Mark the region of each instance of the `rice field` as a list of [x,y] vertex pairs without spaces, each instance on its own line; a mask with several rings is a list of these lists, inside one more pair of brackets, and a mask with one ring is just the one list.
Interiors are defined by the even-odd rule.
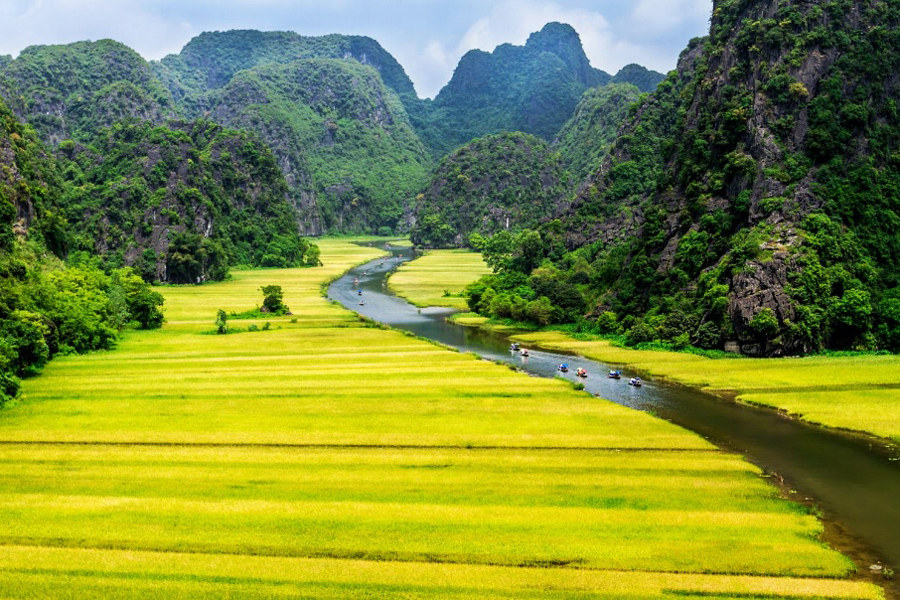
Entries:
[[627,365],[655,376],[716,392],[734,392],[739,400],[771,407],[797,415],[805,420],[830,427],[865,432],[900,442],[900,356],[810,357],[806,358],[760,359],[739,358],[718,360],[682,353],[640,351],[617,347],[605,341],[577,341],[562,333],[545,332],[516,336],[517,340],[551,349],[570,351],[602,362]]
[[420,307],[436,306],[463,309],[467,307],[465,298],[453,297],[463,291],[468,284],[492,272],[483,260],[480,254],[465,250],[432,250],[411,262],[403,264],[389,280],[389,288],[395,293],[405,298],[411,303]]
[[[114,352],[54,360],[41,377],[26,381],[27,401],[0,414],[0,598],[851,598],[882,599],[879,587],[845,579],[855,565],[818,541],[822,524],[801,507],[782,499],[755,467],[670,424],[575,391],[567,382],[536,379],[390,331],[369,327],[321,296],[319,285],[378,252],[341,241],[323,241],[323,269],[238,272],[233,281],[196,288],[164,288],[171,322],[160,332],[130,332]],[[217,309],[241,311],[256,305],[259,285],[281,284],[294,316],[272,320],[272,330],[223,336],[208,335]]]

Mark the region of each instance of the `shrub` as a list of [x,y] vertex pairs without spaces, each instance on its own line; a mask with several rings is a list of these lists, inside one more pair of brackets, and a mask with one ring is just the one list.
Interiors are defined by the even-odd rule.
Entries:
[[224,335],[228,333],[228,327],[227,323],[228,317],[227,313],[225,311],[220,309],[217,314],[217,318],[215,322],[217,335]]
[[275,285],[268,285],[261,288],[264,296],[263,307],[265,312],[277,315],[284,315],[289,311],[288,307],[283,303],[283,290],[281,286]]

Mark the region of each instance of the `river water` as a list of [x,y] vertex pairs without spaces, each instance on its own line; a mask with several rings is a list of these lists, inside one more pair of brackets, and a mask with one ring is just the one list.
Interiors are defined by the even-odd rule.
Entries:
[[723,400],[696,390],[661,382],[648,381],[639,389],[628,385],[628,379],[636,374],[623,369],[621,381],[605,377],[612,366],[582,358],[530,349],[527,360],[509,351],[510,341],[503,335],[448,323],[445,318],[455,312],[444,308],[419,309],[387,291],[387,277],[400,263],[410,259],[410,249],[391,248],[392,258],[374,261],[353,270],[330,286],[329,297],[350,309],[373,320],[488,359],[513,364],[531,374],[544,377],[558,377],[557,365],[567,362],[571,370],[565,377],[575,381],[575,369],[585,368],[589,375],[583,382],[589,393],[638,410],[647,411],[697,433],[724,449],[739,453],[784,483],[789,496],[798,501],[813,503],[821,509],[828,528],[829,542],[854,557],[865,572],[869,562],[882,561],[887,565],[900,566],[900,462],[862,437],[822,429],[771,411]]

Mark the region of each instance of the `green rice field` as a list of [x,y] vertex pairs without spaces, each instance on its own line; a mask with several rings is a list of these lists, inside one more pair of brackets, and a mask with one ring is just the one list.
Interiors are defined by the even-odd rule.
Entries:
[[[0,598],[790,598],[883,598],[880,588],[848,578],[855,565],[819,541],[822,525],[802,507],[784,500],[754,466],[671,424],[576,391],[567,382],[537,379],[391,331],[374,328],[320,296],[321,284],[380,252],[343,241],[322,241],[322,269],[236,272],[234,281],[207,286],[165,288],[169,322],[161,332],[129,332],[114,352],[54,360],[40,377],[26,381],[26,400],[0,414]],[[281,284],[293,315],[271,320],[272,330],[211,336],[216,310],[244,311],[258,303],[260,285]]]
[[465,250],[432,250],[413,261],[402,265],[389,279],[389,288],[415,305],[421,307],[437,306],[463,309],[467,307],[465,298],[457,297],[468,285],[479,278],[492,272],[483,260],[480,254]]

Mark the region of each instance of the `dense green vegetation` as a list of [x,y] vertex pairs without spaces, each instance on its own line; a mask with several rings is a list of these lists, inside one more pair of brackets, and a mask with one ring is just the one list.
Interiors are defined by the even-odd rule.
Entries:
[[640,100],[640,91],[635,85],[611,83],[605,86],[590,89],[584,95],[576,108],[574,116],[565,124],[554,142],[554,147],[559,153],[566,167],[576,182],[582,182],[595,172],[616,139],[619,129],[629,116],[632,105]]
[[267,65],[237,74],[225,87],[211,95],[211,118],[227,125],[256,131],[273,149],[291,173],[310,172],[311,182],[297,182],[306,188],[313,188],[318,197],[318,210],[323,228],[332,231],[373,233],[384,226],[393,231],[423,183],[431,161],[410,124],[398,95],[386,86],[373,68],[347,60],[311,59],[280,65]]
[[59,148],[60,161],[67,184],[63,205],[70,220],[80,220],[80,226],[70,239],[70,251],[101,255],[109,266],[134,265],[146,279],[183,283],[224,279],[231,264],[279,267],[318,263],[313,245],[298,236],[295,214],[287,199],[287,187],[272,154],[264,144],[251,134],[228,130],[208,121],[172,122],[168,127],[155,127],[148,122],[130,119],[100,132],[90,147],[66,141]]
[[502,267],[511,283],[497,285],[510,294],[537,263],[559,283],[578,290],[592,319],[579,327],[598,332],[624,332],[632,343],[660,340],[677,346],[720,348],[734,341],[748,354],[763,355],[817,351],[825,348],[900,350],[900,240],[893,225],[900,219],[900,165],[895,154],[900,140],[900,117],[896,105],[898,56],[891,45],[900,35],[900,1],[889,1],[861,9],[859,21],[843,19],[848,3],[836,0],[821,4],[783,3],[774,18],[768,18],[761,3],[734,0],[717,4],[709,39],[692,41],[675,72],[641,106],[636,106],[603,163],[561,224],[544,224],[533,252],[521,246],[505,249],[508,255],[534,254],[524,267]]
[[489,235],[502,231],[517,231],[553,214],[569,193],[571,183],[559,157],[545,142],[531,135],[520,133],[507,133],[478,139],[460,148],[441,161],[425,193],[417,199],[415,216],[416,220],[411,236],[414,243],[428,247],[457,247],[467,245],[471,234]]
[[169,88],[179,104],[192,117],[200,117],[208,107],[208,92],[225,87],[238,72],[268,65],[285,64],[307,59],[351,59],[375,68],[386,85],[406,100],[417,100],[413,84],[397,61],[374,40],[363,36],[332,35],[308,37],[291,32],[264,32],[252,30],[203,33],[190,41],[179,54],[168,56],[153,65],[155,72]]
[[66,248],[67,226],[57,205],[63,185],[54,159],[46,154],[33,129],[18,122],[7,107],[0,101],[0,283],[0,407],[16,397],[19,391],[19,377],[37,374],[53,356],[112,348],[120,330],[131,324],[143,329],[155,329],[162,325],[163,315],[160,309],[164,299],[130,269],[120,269],[107,274],[88,261],[66,267],[48,248],[62,254]]
[[108,39],[95,42],[81,42],[65,45],[28,47],[6,66],[0,65],[0,93],[15,113],[34,127],[44,141],[53,146],[66,139],[89,140],[99,129],[111,126],[122,118],[137,117],[158,124],[168,117],[174,116],[174,104],[168,91],[153,74],[149,64],[139,54],[122,44]]
[[[426,101],[418,109],[410,108],[411,117],[425,144],[439,157],[475,138],[506,131],[520,131],[536,135],[550,142],[573,113],[584,92],[590,88],[609,83],[614,77],[591,66],[583,50],[579,36],[571,26],[559,23],[550,23],[529,38],[525,46],[501,45],[492,53],[476,50],[471,51],[462,58],[451,80],[432,102]],[[618,83],[634,83],[652,87],[651,81],[658,75],[629,66],[615,78]]]

